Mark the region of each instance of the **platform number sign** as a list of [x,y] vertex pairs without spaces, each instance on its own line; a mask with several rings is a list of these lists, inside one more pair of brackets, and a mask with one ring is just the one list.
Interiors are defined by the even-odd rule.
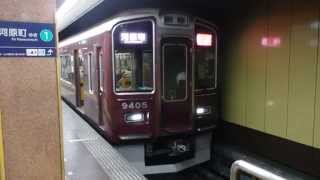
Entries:
[[53,40],[53,35],[52,31],[51,31],[47,29],[43,29],[40,33],[40,39],[45,42],[49,42]]
[[7,21],[0,21],[0,57],[56,57],[56,45],[55,28],[54,24],[42,23],[15,22]]

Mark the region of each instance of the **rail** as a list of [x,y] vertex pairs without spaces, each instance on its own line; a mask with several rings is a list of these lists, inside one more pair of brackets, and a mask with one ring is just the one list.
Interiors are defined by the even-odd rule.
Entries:
[[248,174],[251,175],[257,179],[262,180],[286,180],[285,178],[281,177],[270,172],[266,170],[247,162],[243,160],[237,160],[232,164],[231,169],[230,176],[230,180],[239,180],[240,178],[240,172],[243,172]]

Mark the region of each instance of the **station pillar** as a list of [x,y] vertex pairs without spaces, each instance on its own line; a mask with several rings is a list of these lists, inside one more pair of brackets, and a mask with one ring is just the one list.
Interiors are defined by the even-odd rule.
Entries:
[[55,17],[56,0],[1,0],[0,5],[1,9],[0,14],[0,116],[1,123],[0,126],[0,174],[1,180],[60,180],[64,179],[61,124],[59,86],[58,74],[59,70],[56,55]]

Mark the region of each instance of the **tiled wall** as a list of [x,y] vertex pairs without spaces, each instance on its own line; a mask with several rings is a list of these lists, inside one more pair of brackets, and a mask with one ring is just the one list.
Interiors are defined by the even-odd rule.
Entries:
[[316,1],[286,0],[277,1],[269,0],[256,1],[250,0],[248,3],[249,11],[244,12],[230,16],[224,35],[225,39],[223,55],[224,66],[223,70],[224,86],[223,115],[224,120],[243,126],[308,145],[320,148],[320,58],[319,54],[320,2]]

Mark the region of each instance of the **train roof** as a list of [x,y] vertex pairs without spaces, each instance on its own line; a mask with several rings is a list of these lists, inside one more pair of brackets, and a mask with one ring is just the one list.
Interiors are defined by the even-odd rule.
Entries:
[[[58,47],[61,48],[80,41],[83,40],[90,38],[108,31],[111,31],[113,27],[117,24],[122,21],[133,19],[136,19],[148,17],[153,17],[158,18],[163,14],[182,14],[188,16],[189,18],[194,16],[187,13],[179,11],[172,11],[174,10],[167,11],[163,11],[159,9],[136,9],[132,10],[128,10],[117,14],[107,19],[101,23],[93,27],[92,27],[85,31],[79,33],[66,39],[59,43]],[[200,18],[197,18],[208,24],[212,24]]]
[[111,31],[112,28],[118,23],[125,20],[142,18],[151,16],[155,17],[159,16],[159,14],[160,10],[156,9],[137,9],[135,10],[129,10],[118,14],[107,19],[101,23],[83,32],[77,34],[66,39],[59,43],[58,47],[63,47],[77,42],[103,33],[107,31]]

